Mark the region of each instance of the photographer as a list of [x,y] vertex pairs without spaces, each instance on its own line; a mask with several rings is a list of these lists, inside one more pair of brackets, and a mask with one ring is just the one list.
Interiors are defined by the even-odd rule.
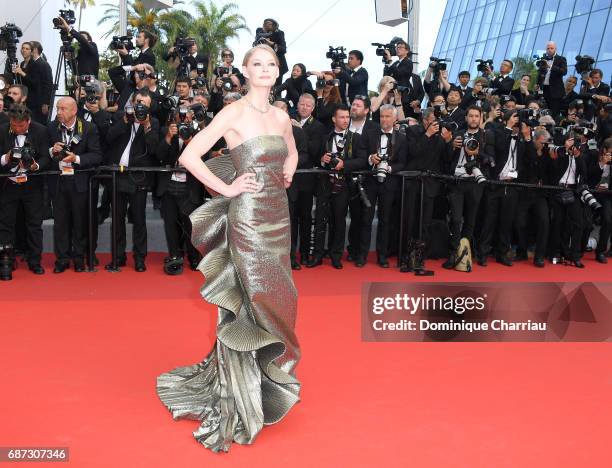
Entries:
[[[159,136],[159,122],[149,114],[152,99],[150,93],[147,89],[140,89],[134,93],[130,106],[126,107],[125,112],[118,111],[113,126],[108,130],[107,139],[109,146],[106,156],[105,164],[118,165],[131,168],[157,166],[156,152]],[[117,173],[117,197],[118,235],[117,246],[120,267],[126,265],[126,233],[125,218],[129,204],[131,208],[133,224],[133,250],[136,272],[142,272],[146,271],[145,260],[147,253],[147,233],[145,213],[147,193],[153,184],[153,173],[146,173],[134,171]]]
[[198,63],[204,71],[203,73],[206,74],[208,70],[208,66],[209,62],[208,57],[202,54],[198,53],[198,47],[194,38],[179,38],[175,41],[175,45],[168,50],[168,52],[163,54],[162,59],[170,64],[174,69],[180,69],[182,61],[184,66],[179,70],[177,76],[182,77],[186,76],[190,77],[192,73],[198,71]]
[[502,95],[510,95],[514,85],[514,79],[510,77],[514,65],[512,61],[508,59],[504,59],[500,66],[500,72],[496,77],[489,66],[486,66],[486,70],[483,74],[483,77],[487,77],[489,80],[489,88],[492,94],[501,96]]
[[534,98],[534,95],[529,89],[531,77],[529,74],[523,74],[520,80],[517,88],[511,91],[511,96],[513,96],[516,102],[516,108],[519,109],[525,108],[530,100]]
[[599,152],[599,157],[587,166],[589,182],[589,185],[592,189],[597,200],[602,206],[601,211],[601,223],[597,245],[595,252],[595,257],[598,262],[604,264],[608,263],[606,253],[612,230],[612,195],[600,192],[609,191],[612,187],[612,173],[611,169],[612,159],[612,138],[608,137],[603,143]]
[[577,84],[577,78],[574,76],[569,76],[566,80],[564,90],[564,95],[562,98],[560,106],[560,115],[566,115],[568,111],[569,104],[575,100],[579,99],[579,95],[574,90]]
[[362,67],[363,59],[363,53],[358,50],[351,50],[348,55],[348,60],[347,64],[333,70],[336,76],[340,81],[340,90],[342,101],[348,105],[351,104],[356,95],[368,96],[368,73],[366,69]]
[[238,69],[233,66],[234,55],[232,51],[226,48],[221,51],[222,63],[213,70],[213,74],[211,80],[211,99],[209,109],[214,115],[223,108],[224,96],[228,93],[234,93],[238,92],[244,82],[244,78]]
[[459,130],[464,130],[466,126],[465,115],[465,110],[459,107],[462,98],[460,91],[456,88],[451,88],[445,102],[443,95],[436,95],[432,100],[432,107],[439,109],[440,115],[438,118],[442,118],[446,122],[454,122],[457,126]]
[[402,122],[406,118],[403,111],[402,98],[400,91],[397,88],[397,82],[393,77],[387,76],[383,76],[378,87],[378,96],[372,97],[371,102],[372,121],[376,122],[380,122],[380,114],[379,110],[382,105],[391,104],[397,108],[398,112],[397,119]]
[[385,48],[385,56],[384,54],[385,65],[383,75],[393,77],[398,84],[402,86],[410,86],[410,79],[413,75],[413,63],[410,58],[410,49],[407,43],[403,40],[395,41],[395,49],[398,59],[397,61],[392,63],[391,54],[389,50]]
[[338,84],[338,80],[335,80],[333,72],[316,72],[318,78],[316,84],[316,95],[317,99],[314,114],[317,119],[330,131],[334,126],[332,117],[337,106],[341,104],[341,97]]
[[488,87],[489,82],[488,82],[487,78],[479,77],[474,80],[474,84],[473,88],[464,94],[461,101],[460,106],[462,109],[467,110],[471,106],[475,106],[482,107],[487,98],[490,97],[485,91]]
[[489,130],[503,130],[504,124],[502,116],[503,112],[502,110],[500,101],[498,96],[488,96],[482,107],[485,116],[485,120],[482,128]]
[[458,76],[459,83],[454,86],[459,89],[460,89],[462,98],[473,89],[469,85],[469,81],[470,83],[471,76],[469,71],[461,71]]
[[610,96],[610,87],[602,81],[603,73],[600,69],[593,69],[585,79],[583,85],[581,92],[592,100],[594,104],[594,109],[590,106],[585,110],[588,118],[592,118],[596,110],[607,103],[611,102]]
[[144,30],[140,30],[135,40],[136,47],[140,50],[139,55],[135,58],[130,54],[125,45],[115,50],[120,55],[123,69],[127,72],[133,72],[133,65],[144,64],[148,64],[155,68],[156,58],[152,49],[155,45],[157,41],[157,36],[151,32]]
[[546,44],[546,52],[542,59],[538,61],[538,87],[543,91],[543,95],[549,109],[551,109],[553,117],[557,118],[561,108],[561,102],[565,94],[563,82],[563,78],[567,73],[567,61],[563,56],[557,55],[556,44],[551,41]]
[[[175,171],[159,173],[156,191],[156,195],[161,198],[161,213],[164,223],[164,228],[168,249],[168,256],[164,261],[164,271],[171,276],[182,273],[185,253],[187,255],[191,269],[195,270],[201,259],[201,255],[191,242],[191,222],[188,215],[204,202],[204,187],[190,172]],[[183,168],[178,161],[179,156],[199,130],[195,123],[193,111],[186,107],[182,107],[172,116],[174,117],[167,127],[163,128],[161,134],[166,136],[161,138],[156,151],[156,156],[160,163],[167,167]],[[204,154],[201,159],[207,159],[208,154]]]
[[494,152],[492,133],[480,128],[482,120],[482,109],[476,106],[472,106],[467,109],[466,118],[467,130],[456,135],[452,141],[453,150],[447,165],[447,173],[465,181],[450,184],[447,195],[450,211],[450,251],[449,258],[442,266],[447,269],[453,269],[458,263],[457,251],[459,247],[461,238],[467,238],[473,246],[473,238],[474,228],[483,190],[483,186]]
[[307,79],[308,75],[306,71],[306,67],[301,63],[293,65],[291,76],[281,85],[275,89],[275,96],[279,98],[283,90],[287,92],[285,98],[291,103],[293,112],[297,108],[299,99],[302,94],[307,93],[314,94],[311,82]]
[[[313,198],[317,180],[317,174],[295,173],[291,187],[297,192],[297,198],[294,209],[290,211],[292,231],[292,247],[294,254],[298,248],[296,240],[299,236],[300,264],[307,265],[310,260],[310,245],[311,239]],[[300,126],[305,134],[308,148],[309,160],[308,164],[304,164],[301,168],[310,169],[319,166],[320,160],[320,151],[327,134],[325,126],[312,116],[315,106],[315,98],[308,92],[299,97],[297,108],[298,120],[294,120],[291,124]]]
[[263,21],[263,27],[257,28],[255,40],[253,46],[260,44],[265,44],[271,47],[275,52],[278,58],[280,64],[279,69],[279,75],[274,86],[279,86],[282,82],[282,76],[289,70],[285,56],[287,49],[284,32],[279,29],[279,25],[277,21],[273,19],[268,18]]
[[[519,195],[515,218],[517,238],[517,251],[514,261],[522,261],[528,259],[527,249],[529,244],[528,237],[530,225],[536,225],[535,249],[533,262],[536,267],[543,268],[545,264],[544,260],[547,248],[550,225],[550,213],[547,193],[543,190],[531,189],[519,190]],[[538,185],[545,183],[546,179],[546,167],[549,150],[553,147],[551,136],[546,129],[537,128],[533,134],[533,138],[535,153],[535,158],[527,158],[518,177],[516,182]]]
[[51,68],[41,55],[43,50],[41,44],[36,41],[29,41],[32,48],[32,55],[27,67],[27,72],[19,67],[15,68],[14,74],[21,77],[22,83],[28,87],[28,96],[27,105],[31,112],[32,119],[39,123],[46,125],[49,112],[49,108],[53,93],[53,78]]
[[[436,179],[427,177],[422,180],[423,185],[422,216],[422,232],[419,236],[419,222],[421,187],[421,181],[411,178],[406,179],[405,184],[404,229],[405,250],[399,254],[400,264],[400,272],[410,272],[424,268],[426,240],[430,238],[430,229],[435,199],[441,188],[441,183]],[[452,134],[448,125],[438,119],[433,108],[425,108],[423,112],[423,124],[410,127],[407,133],[407,159],[404,171],[430,171],[434,173],[443,173],[452,148],[451,142]]]
[[60,177],[56,175],[48,177],[49,191],[53,203],[54,223],[53,229],[54,239],[54,252],[56,257],[54,273],[62,273],[68,268],[72,257],[75,272],[85,272],[85,258],[87,242],[87,229],[89,173],[80,170],[98,166],[103,159],[96,125],[77,117],[77,103],[72,97],[65,97],[58,100],[56,118],[48,127],[50,145],[49,153],[52,158],[52,169],[61,171]]
[[99,68],[99,55],[97,45],[93,42],[90,33],[83,31],[76,31],[72,25],[69,25],[67,21],[61,16],[56,18],[60,23],[60,28],[74,38],[79,43],[78,54],[76,57],[77,69],[72,72],[79,75],[92,75],[98,78]]
[[583,206],[576,193],[576,187],[587,182],[587,169],[580,147],[575,147],[573,135],[568,135],[563,146],[555,150],[550,150],[546,171],[551,185],[558,185],[566,188],[566,191],[555,191],[551,199],[553,222],[551,226],[550,248],[552,255],[552,263],[556,263],[562,258],[579,268],[584,268],[584,264],[581,262],[582,250],[581,242],[583,226]]
[[43,234],[42,225],[44,212],[43,191],[43,181],[41,176],[29,175],[47,169],[50,164],[47,130],[44,125],[31,121],[31,111],[22,104],[13,104],[9,111],[9,124],[3,124],[0,128],[0,172],[14,176],[0,178],[0,245],[14,245],[17,207],[22,204],[24,209],[27,237],[27,259],[28,267],[34,274],[44,274],[44,268],[40,265],[43,246]]
[[367,163],[360,146],[360,136],[349,131],[350,114],[348,106],[339,103],[333,114],[332,119],[334,126],[334,131],[330,132],[320,149],[320,166],[325,169],[331,169],[330,174],[320,174],[316,194],[316,202],[313,256],[307,267],[311,268],[322,264],[324,252],[324,245],[328,223],[330,228],[328,245],[333,268],[343,269],[341,259],[344,249],[346,233],[346,217],[349,204],[350,194],[348,178],[352,171],[364,168]]
[[[407,145],[406,136],[393,128],[397,118],[397,109],[392,105],[386,104],[380,108],[381,128],[374,127],[366,130],[361,134],[360,143],[368,157],[368,167],[372,172],[366,177],[363,183],[367,197],[372,207],[367,207],[358,200],[361,209],[360,236],[358,250],[354,255],[356,267],[363,267],[366,263],[370,245],[373,220],[376,209],[378,209],[378,222],[376,240],[377,264],[384,269],[389,267],[388,259],[391,217],[394,199],[398,195],[401,184],[401,178],[392,175],[404,169],[407,156]],[[356,220],[351,219],[351,225]]]
[[125,74],[121,66],[114,67],[108,70],[109,76],[114,86],[120,94],[117,102],[118,110],[123,110],[131,101],[134,93],[138,90],[147,87],[147,80],[154,71],[153,67],[149,63],[131,65],[132,75],[130,78],[126,78]]
[[[514,217],[519,195],[516,187],[501,185],[489,185],[483,190],[485,209],[483,225],[478,244],[477,262],[481,266],[487,266],[487,258],[491,250],[495,232],[497,232],[496,261],[506,266],[512,266],[512,261],[509,255],[510,251]],[[489,176],[491,180],[514,182],[522,175],[525,166],[529,165],[535,158],[535,148],[532,140],[530,127],[519,119],[519,113],[515,110],[505,111],[504,118],[505,129],[494,133],[494,162],[491,166]]]
[[440,94],[445,98],[452,87],[448,79],[448,71],[446,68],[442,69],[436,69],[440,65],[436,62],[431,62],[424,77],[423,86],[425,91],[431,100],[434,95]]

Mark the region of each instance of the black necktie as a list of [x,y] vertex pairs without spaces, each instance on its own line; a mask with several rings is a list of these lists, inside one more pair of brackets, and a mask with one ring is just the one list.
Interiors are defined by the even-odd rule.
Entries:
[[342,132],[334,132],[335,135],[342,137],[344,137],[344,133]]

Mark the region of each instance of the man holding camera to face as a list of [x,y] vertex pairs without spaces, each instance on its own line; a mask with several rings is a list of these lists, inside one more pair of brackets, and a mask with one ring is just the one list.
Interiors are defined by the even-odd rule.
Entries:
[[140,50],[139,55],[135,58],[132,56],[124,45],[121,47],[116,49],[117,53],[120,55],[123,69],[127,72],[133,71],[132,66],[135,65],[147,63],[154,67],[155,67],[156,59],[155,55],[152,49],[155,45],[157,41],[156,35],[146,30],[140,30],[135,40],[136,47]]
[[[27,238],[27,252],[26,256],[29,269],[36,274],[44,274],[41,259],[43,244],[42,224],[44,211],[43,194],[43,180],[41,176],[31,176],[32,173],[47,169],[50,163],[47,130],[44,125],[32,121],[30,110],[22,104],[13,104],[9,110],[9,124],[3,124],[0,128],[0,171],[11,176],[0,178],[0,245],[5,247],[14,245],[16,216],[18,205],[22,204],[24,209]],[[9,256],[14,260],[14,252],[9,252]]]
[[74,38],[79,44],[78,53],[76,57],[77,70],[72,71],[76,73],[77,71],[79,75],[92,75],[98,78],[99,68],[99,54],[97,46],[92,40],[91,35],[87,32],[83,31],[79,32],[65,20],[63,16],[59,16],[57,19],[60,29]]
[[416,118],[420,117],[420,106],[425,94],[424,88],[419,75],[413,73],[413,63],[410,57],[410,49],[405,41],[400,40],[395,42],[395,49],[398,59],[396,62],[391,63],[391,52],[386,48],[384,59],[386,63],[384,70],[384,75],[393,77],[396,82],[396,86],[400,91],[402,95],[402,101],[405,118],[411,117]]
[[77,103],[73,98],[65,97],[58,100],[56,118],[48,127],[50,145],[49,152],[52,159],[52,169],[60,171],[60,175],[49,176],[48,182],[54,210],[54,248],[56,259],[54,273],[63,273],[69,266],[72,251],[75,272],[85,272],[85,258],[87,242],[87,228],[89,173],[80,170],[97,166],[103,159],[96,125],[77,117]]
[[324,245],[328,222],[330,226],[328,247],[333,267],[337,269],[343,268],[341,260],[344,249],[346,230],[346,217],[350,198],[349,179],[351,171],[358,170],[365,167],[367,163],[360,146],[360,135],[349,131],[350,115],[349,108],[343,104],[339,104],[334,111],[332,118],[334,129],[325,139],[320,150],[321,157],[320,164],[321,168],[333,170],[328,174],[323,174],[319,176],[316,194],[315,229],[315,243],[313,256],[307,266],[311,268],[322,264],[324,253]]
[[[156,153],[159,135],[159,124],[157,119],[150,116],[151,98],[150,92],[146,89],[140,89],[134,93],[131,103],[126,107],[124,112],[118,111],[115,122],[108,132],[107,137],[109,148],[106,155],[106,164],[117,165],[130,168],[156,166],[157,162]],[[133,224],[133,250],[136,272],[146,271],[145,260],[147,253],[147,234],[145,214],[146,199],[148,190],[153,186],[153,173],[130,171],[119,173],[117,177],[118,253],[120,267],[126,265],[126,233],[125,218],[129,204],[131,208]]]
[[589,180],[589,185],[592,189],[593,193],[597,200],[602,206],[600,210],[601,214],[601,225],[595,253],[595,257],[598,262],[604,264],[608,263],[606,253],[612,230],[612,197],[608,194],[601,193],[601,192],[610,190],[612,186],[612,136],[602,142],[598,157],[591,161],[587,168]]
[[197,44],[194,38],[189,37],[185,38],[180,37],[175,41],[175,45],[169,49],[167,53],[163,53],[162,59],[169,62],[172,67],[178,69],[177,76],[181,77],[185,76],[190,77],[193,72],[200,72],[201,69],[205,75],[208,69],[208,58],[204,55],[199,53]]
[[[492,185],[485,188],[484,193],[486,209],[484,215],[484,221],[478,244],[477,262],[481,266],[487,266],[487,258],[490,252],[495,232],[497,232],[496,261],[506,266],[512,266],[512,261],[509,254],[510,250],[514,216],[518,201],[519,195],[517,188],[501,185]],[[515,110],[505,111],[503,119],[506,127],[494,133],[494,164],[491,164],[490,179],[509,182],[516,182],[526,166],[532,163],[535,159],[535,149],[532,139],[530,127],[519,119],[519,112]]]
[[336,76],[340,80],[339,84],[342,101],[346,104],[350,106],[356,95],[368,96],[368,73],[366,69],[362,67],[363,59],[363,53],[358,50],[351,50],[348,55],[348,60],[347,64],[336,68],[333,70]]

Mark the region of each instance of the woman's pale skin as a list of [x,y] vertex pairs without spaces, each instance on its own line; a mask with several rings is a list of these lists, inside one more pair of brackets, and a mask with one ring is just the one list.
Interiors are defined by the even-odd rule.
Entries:
[[[235,197],[244,192],[256,193],[264,186],[256,182],[254,174],[249,172],[239,176],[229,185],[213,174],[200,158],[223,136],[230,150],[248,140],[261,135],[277,135],[283,137],[288,147],[288,154],[283,166],[284,186],[289,187],[297,167],[298,157],[289,116],[284,112],[270,105],[268,99],[271,89],[279,74],[279,69],[273,56],[267,51],[258,49],[251,56],[246,66],[242,66],[242,71],[250,86],[249,91],[243,98],[223,108],[206,128],[196,135],[180,156],[179,162],[209,189],[226,197]],[[246,100],[250,101],[254,107],[261,110],[268,109],[267,113],[263,114],[249,106]]]

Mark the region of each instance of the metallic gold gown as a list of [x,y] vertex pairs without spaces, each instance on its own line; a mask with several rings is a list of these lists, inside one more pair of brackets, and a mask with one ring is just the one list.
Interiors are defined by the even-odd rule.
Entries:
[[214,451],[229,451],[232,440],[241,444],[251,444],[262,427],[280,421],[295,403],[299,401],[300,384],[295,375],[295,368],[300,358],[300,348],[294,331],[296,315],[297,294],[290,266],[290,230],[288,206],[282,171],[288,152],[284,139],[277,135],[263,135],[248,140],[231,150],[230,154],[206,161],[210,170],[227,183],[244,172],[256,172],[258,182],[264,182],[264,188],[256,193],[244,193],[232,199],[217,195],[194,211],[191,215],[193,244],[205,255],[198,267],[206,278],[201,293],[204,299],[218,306],[217,338],[213,348],[203,361],[190,366],[180,367],[157,376],[157,392],[159,397],[175,419],[193,419],[201,421],[201,425],[193,434],[197,441]]

